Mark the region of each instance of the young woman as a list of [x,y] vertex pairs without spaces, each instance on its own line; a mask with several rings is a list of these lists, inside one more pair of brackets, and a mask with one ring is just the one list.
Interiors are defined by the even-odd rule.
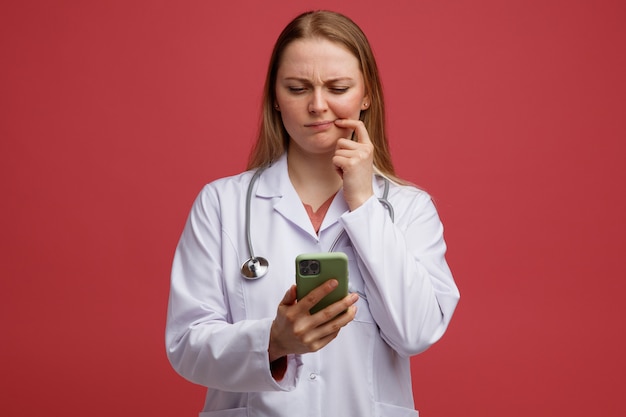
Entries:
[[[411,387],[410,356],[425,350],[444,334],[460,296],[444,257],[446,249],[441,222],[429,195],[395,177],[387,145],[383,96],[375,60],[365,35],[349,18],[329,11],[306,12],[292,21],[279,36],[271,58],[265,86],[263,115],[258,141],[251,155],[248,172],[215,181],[204,187],[193,206],[174,257],[166,333],[167,353],[173,367],[184,377],[208,388],[203,416],[416,416]],[[351,294],[312,316],[308,310],[337,285],[336,280],[327,281],[297,302],[294,281],[297,254],[327,251],[344,252],[348,257]],[[255,251],[252,265],[248,260]]]

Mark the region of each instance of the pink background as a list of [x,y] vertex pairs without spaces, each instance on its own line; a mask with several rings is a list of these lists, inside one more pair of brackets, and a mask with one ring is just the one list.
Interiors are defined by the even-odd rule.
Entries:
[[330,8],[350,15],[368,34],[378,59],[387,96],[392,150],[399,174],[433,194],[446,228],[450,262],[462,294],[456,316],[441,342],[412,361],[416,402],[423,416],[623,416],[625,383],[626,197],[626,3],[618,0],[561,1],[555,0],[286,1],[7,1],[0,9],[0,295],[0,415],[193,416],[201,408],[204,390],[181,379],[167,364],[163,336],[172,255],[192,200],[205,182],[242,170],[255,133],[263,79],[271,47],[280,30],[296,13],[313,8]]

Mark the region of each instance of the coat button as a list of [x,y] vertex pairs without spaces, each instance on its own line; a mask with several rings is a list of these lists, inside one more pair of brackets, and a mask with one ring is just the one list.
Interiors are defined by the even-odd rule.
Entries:
[[317,378],[317,374],[315,373],[310,373],[309,378],[311,380],[315,380]]

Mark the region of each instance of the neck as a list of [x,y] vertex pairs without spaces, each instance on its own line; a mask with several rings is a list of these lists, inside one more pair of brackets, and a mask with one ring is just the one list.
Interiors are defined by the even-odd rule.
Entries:
[[315,211],[341,188],[342,184],[342,180],[339,174],[338,174],[332,161],[333,154],[315,155],[303,155],[296,152],[288,152],[288,171],[290,180],[302,202],[311,206]]

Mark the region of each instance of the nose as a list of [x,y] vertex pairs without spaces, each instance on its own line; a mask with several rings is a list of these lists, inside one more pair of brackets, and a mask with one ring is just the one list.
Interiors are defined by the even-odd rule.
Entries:
[[314,89],[308,108],[309,112],[313,114],[317,114],[322,113],[327,110],[328,107],[326,99],[322,90],[320,89]]

